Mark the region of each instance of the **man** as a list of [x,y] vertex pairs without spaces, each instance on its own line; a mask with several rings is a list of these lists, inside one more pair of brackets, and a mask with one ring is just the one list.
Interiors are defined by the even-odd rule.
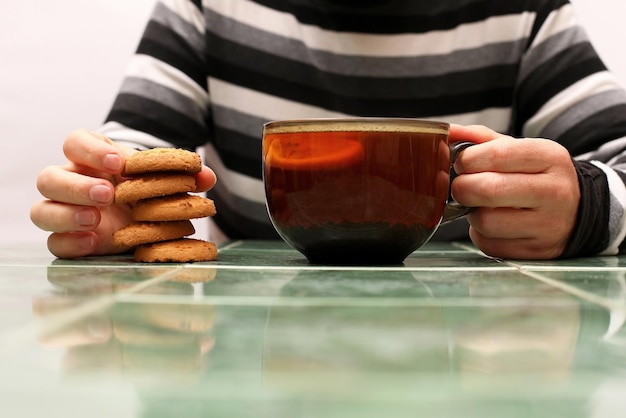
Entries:
[[[482,251],[497,257],[539,259],[617,253],[626,233],[624,209],[626,202],[622,156],[626,139],[626,95],[595,53],[567,0],[444,0],[435,2],[394,0],[349,1],[345,0],[165,0],[157,4],[105,125],[97,134],[80,130],[69,135],[64,144],[68,165],[43,169],[37,185],[46,199],[34,205],[30,214],[35,225],[52,232],[48,242],[49,250],[60,258],[112,253],[111,233],[129,222],[129,207],[112,204],[114,189],[126,157],[137,147],[172,146],[204,149],[207,166],[198,176],[198,192],[209,190],[219,211],[211,230],[232,238],[276,238],[265,209],[260,164],[260,136],[262,124],[269,120],[310,117],[363,116],[395,116],[435,119],[454,123],[450,140],[469,140],[481,143],[462,152],[455,167],[459,174],[451,188],[457,202],[478,208],[467,216],[470,238]],[[454,224],[442,229],[439,239],[467,238],[467,225]]]

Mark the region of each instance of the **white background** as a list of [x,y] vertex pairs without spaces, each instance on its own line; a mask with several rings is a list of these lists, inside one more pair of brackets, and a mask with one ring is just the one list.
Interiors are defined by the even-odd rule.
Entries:
[[[61,144],[66,134],[76,128],[94,129],[103,121],[119,86],[128,60],[135,48],[155,0],[37,0],[33,1],[4,1],[0,8],[0,132],[3,145],[0,155],[0,192],[0,243],[44,241],[48,234],[32,226],[29,217],[30,205],[40,198],[36,188],[36,176],[44,166],[64,163]],[[626,36],[626,2],[622,0],[572,0],[584,25],[601,56],[622,82],[626,86],[626,55],[623,47]],[[199,234],[207,233],[199,227]]]

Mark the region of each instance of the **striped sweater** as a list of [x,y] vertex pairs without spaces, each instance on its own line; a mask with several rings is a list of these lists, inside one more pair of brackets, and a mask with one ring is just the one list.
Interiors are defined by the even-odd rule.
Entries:
[[[206,164],[215,170],[219,180],[210,194],[219,210],[214,220],[230,238],[276,238],[266,213],[260,157],[262,124],[270,120],[315,117],[363,116],[394,116],[441,120],[461,124],[481,124],[517,137],[544,137],[560,142],[574,156],[582,193],[577,226],[566,255],[616,254],[626,234],[625,216],[626,196],[626,94],[593,49],[568,0],[162,0],[157,3],[102,131],[108,137],[140,147],[173,146],[204,150]],[[466,236],[466,225],[459,236]]]

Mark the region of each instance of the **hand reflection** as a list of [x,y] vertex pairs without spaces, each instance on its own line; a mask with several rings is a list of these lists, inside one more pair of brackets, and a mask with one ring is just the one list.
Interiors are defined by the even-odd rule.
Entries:
[[264,346],[264,370],[267,381],[277,385],[331,393],[357,389],[368,375],[397,373],[417,379],[444,379],[465,391],[504,390],[515,392],[519,388],[552,387],[564,385],[572,374],[589,366],[584,363],[591,359],[597,363],[604,333],[608,328],[608,312],[599,306],[586,305],[576,298],[558,289],[512,272],[499,272],[497,276],[481,273],[446,276],[436,272],[387,272],[355,275],[311,272],[302,272],[282,289],[281,295],[288,297],[313,298],[317,303],[272,307]]
[[[565,382],[573,364],[579,338],[581,323],[581,313],[578,301],[565,299],[556,304],[552,301],[546,306],[475,307],[458,309],[449,316],[452,339],[451,362],[464,384],[475,389],[486,382],[485,376],[510,376],[509,383],[522,383],[514,381],[520,379],[526,384],[528,379],[535,380],[539,377],[544,384],[548,380]],[[498,379],[498,386],[503,383]]]
[[[183,269],[147,268],[131,270],[101,269],[90,269],[87,277],[84,269],[73,267],[50,266],[47,277],[57,291],[47,296],[33,300],[33,313],[45,325],[41,328],[47,332],[40,334],[40,343],[46,347],[65,348],[63,364],[64,370],[67,374],[113,372],[141,380],[143,383],[156,382],[154,377],[166,373],[170,381],[177,379],[187,382],[197,379],[208,359],[208,354],[213,348],[215,341],[212,331],[214,323],[214,308],[209,304],[195,303],[192,298],[185,297],[177,299],[177,303],[166,303],[171,299],[143,298],[144,293],[154,296],[160,294],[190,296],[195,293],[194,287],[213,280],[216,270],[187,268]],[[122,302],[115,296],[120,293],[134,294],[132,301]]]

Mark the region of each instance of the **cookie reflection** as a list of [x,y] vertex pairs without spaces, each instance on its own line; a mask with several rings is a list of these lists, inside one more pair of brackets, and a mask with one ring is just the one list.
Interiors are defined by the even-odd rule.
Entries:
[[208,354],[213,348],[215,341],[212,331],[214,323],[214,310],[211,305],[201,304],[124,303],[116,305],[109,311],[113,326],[113,336],[121,347],[121,367],[126,375],[142,380],[144,384],[156,383],[155,377],[168,375],[169,385],[173,381],[192,382],[197,380],[208,363]]
[[182,265],[163,266],[155,265],[138,267],[125,265],[124,267],[106,266],[85,268],[73,265],[68,265],[61,260],[53,262],[47,269],[47,279],[55,288],[59,294],[66,294],[70,296],[94,296],[115,293],[142,291],[148,281],[150,294],[170,294],[174,295],[189,294],[194,293],[194,286],[201,286],[214,280],[217,273],[216,269],[204,266]]

